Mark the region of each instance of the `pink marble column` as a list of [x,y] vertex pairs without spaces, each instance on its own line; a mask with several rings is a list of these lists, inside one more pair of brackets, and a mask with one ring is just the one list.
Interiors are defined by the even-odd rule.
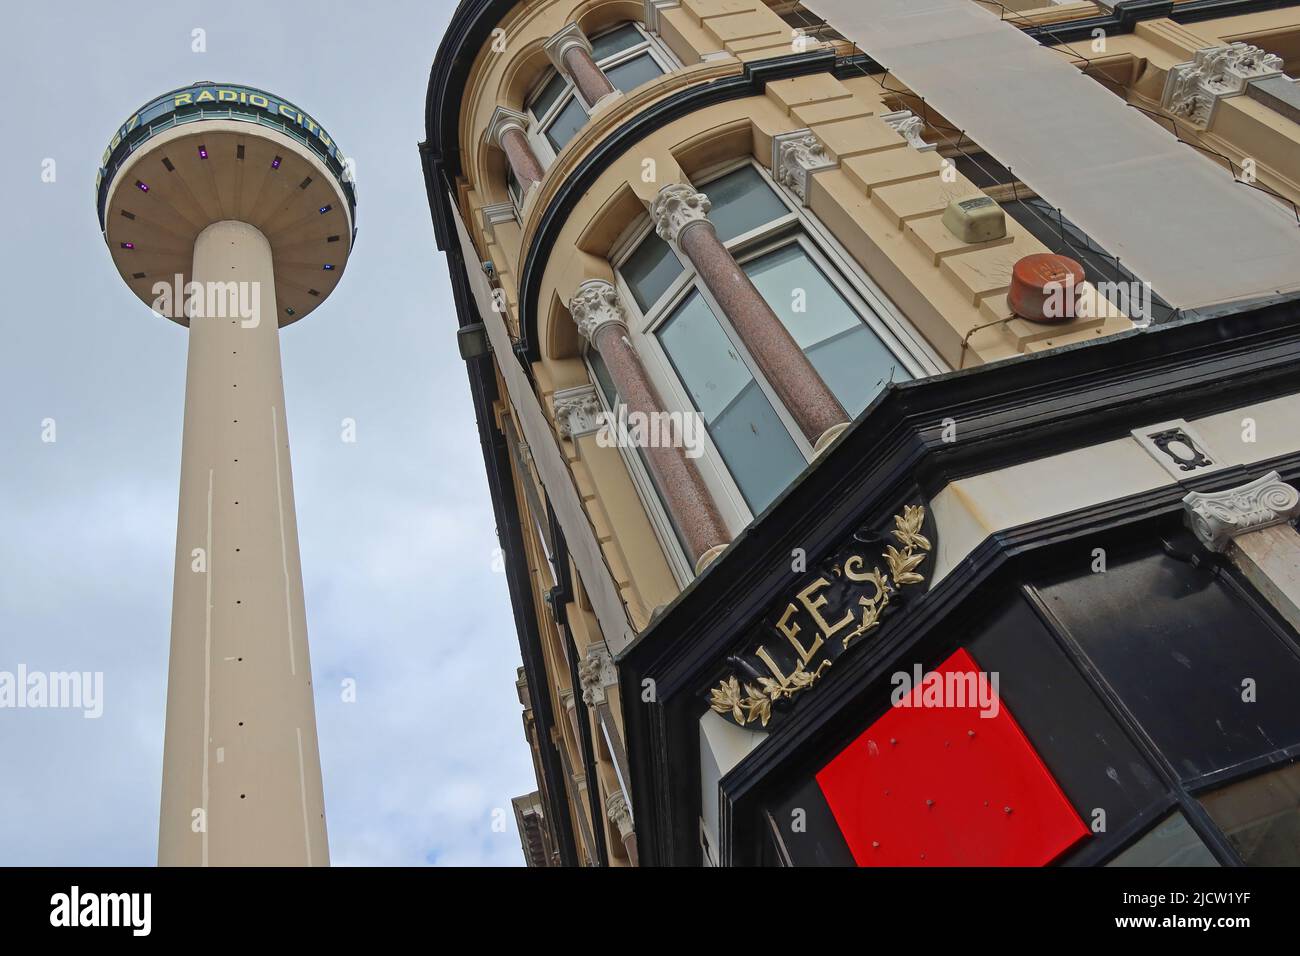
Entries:
[[593,106],[616,91],[607,77],[593,59],[591,43],[576,23],[571,23],[547,41],[545,49],[558,70],[571,79],[588,106]]
[[817,451],[823,450],[848,424],[849,416],[787,329],[727,249],[707,216],[710,204],[706,196],[687,184],[672,184],[663,188],[650,206],[658,235],[676,247],[690,262],[804,434]]
[[[599,352],[629,413],[639,413],[648,416],[663,413],[664,406],[628,336],[625,309],[613,285],[604,280],[591,279],[582,283],[570,302],[570,312],[581,333]],[[698,573],[724,549],[731,539],[714,500],[693,460],[687,457],[683,447],[670,447],[651,443],[642,449],[651,474],[663,500],[686,539],[685,543]]]
[[498,106],[490,121],[486,134],[487,140],[503,150],[516,178],[525,192],[535,183],[541,182],[545,171],[533,151],[526,134],[529,119],[524,114]]

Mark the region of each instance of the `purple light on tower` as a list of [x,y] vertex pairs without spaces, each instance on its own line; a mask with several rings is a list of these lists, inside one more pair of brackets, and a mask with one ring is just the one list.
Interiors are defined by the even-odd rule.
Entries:
[[121,243],[121,248],[129,250],[133,250],[135,247],[133,242],[126,241]]
[[201,159],[205,160],[208,158],[208,154],[205,145],[200,145],[198,148],[198,152]]
[[137,180],[136,185],[142,192],[149,192],[149,186],[143,182]]
[[281,157],[275,156],[271,164],[271,169],[278,169],[281,164]]

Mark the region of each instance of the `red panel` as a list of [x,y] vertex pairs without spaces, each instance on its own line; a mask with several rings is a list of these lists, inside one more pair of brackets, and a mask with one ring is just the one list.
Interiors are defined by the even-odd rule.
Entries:
[[[894,706],[817,774],[816,780],[859,866],[1039,866],[1051,862],[1087,835],[1088,830],[1004,704],[993,717],[982,716],[978,702],[947,700],[945,706],[921,707],[924,684],[905,699],[912,707]],[[974,674],[982,686],[989,686],[966,650],[959,650],[935,670],[937,675]]]

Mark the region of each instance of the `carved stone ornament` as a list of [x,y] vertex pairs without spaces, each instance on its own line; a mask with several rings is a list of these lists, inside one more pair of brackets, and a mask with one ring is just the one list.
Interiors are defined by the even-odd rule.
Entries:
[[1291,521],[1300,513],[1300,491],[1283,481],[1275,470],[1254,481],[1240,487],[1212,493],[1190,492],[1183,500],[1189,527],[1210,550],[1223,552],[1236,536]]
[[913,593],[922,593],[933,563],[934,529],[923,504],[907,504],[887,530],[864,527],[816,568],[803,573],[786,597],[771,607],[751,639],[750,650],[728,658],[729,672],[709,692],[710,709],[741,727],[756,724],[766,727],[797,697],[814,686],[836,659],[862,645],[904,607]]
[[692,185],[679,183],[664,186],[651,203],[650,214],[658,236],[676,246],[684,228],[699,222],[706,222],[711,203],[705,194],[698,192]]
[[599,427],[602,408],[593,386],[587,386],[557,390],[554,395],[556,425],[561,437],[571,440],[596,432]]
[[834,168],[836,164],[827,154],[824,146],[810,130],[806,129],[778,135],[773,138],[773,153],[772,168],[774,176],[781,184],[791,189],[802,201],[807,202],[811,174],[822,169]]
[[880,118],[893,129],[905,138],[908,144],[919,151],[933,151],[937,150],[937,144],[927,142],[923,136],[926,124],[922,118],[915,115],[909,110],[902,110],[884,114]]
[[1160,106],[1168,113],[1184,119],[1196,126],[1204,128],[1211,124],[1219,98],[1243,93],[1251,80],[1282,73],[1283,59],[1242,41],[1230,44],[1206,48],[1195,52],[1193,60],[1175,65],[1168,72]]
[[584,701],[589,706],[596,706],[606,702],[606,688],[617,682],[617,675],[614,663],[604,642],[597,642],[589,646],[585,656],[578,664],[578,674]]
[[608,281],[600,279],[588,279],[581,284],[569,303],[570,313],[582,336],[593,343],[597,331],[608,324],[618,324],[626,329],[627,313],[615,287]]

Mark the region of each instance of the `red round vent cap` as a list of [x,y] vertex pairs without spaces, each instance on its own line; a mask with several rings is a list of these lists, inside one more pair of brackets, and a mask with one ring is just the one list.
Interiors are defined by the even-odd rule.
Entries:
[[1024,256],[1014,265],[1008,299],[1010,308],[1016,315],[1031,321],[1053,324],[1072,321],[1076,314],[1076,306],[1085,278],[1084,269],[1080,263],[1069,257],[1048,253],[1038,253]]

